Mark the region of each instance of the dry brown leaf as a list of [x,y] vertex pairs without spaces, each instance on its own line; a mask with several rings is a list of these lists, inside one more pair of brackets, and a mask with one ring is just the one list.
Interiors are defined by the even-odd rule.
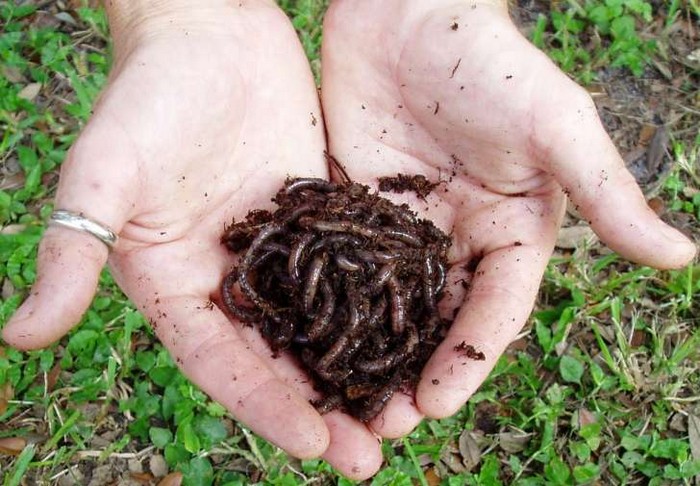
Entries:
[[0,438],[0,454],[10,455],[15,456],[20,454],[27,444],[26,439],[19,437],[7,437],[5,438]]
[[648,145],[652,139],[655,134],[657,129],[657,125],[646,124],[642,126],[639,134],[639,138],[638,143],[641,145]]
[[19,68],[13,66],[9,66],[3,65],[0,69],[0,73],[9,81],[13,83],[21,83],[26,79]]
[[49,392],[53,390],[56,385],[61,372],[60,362],[57,362],[47,374],[46,377],[46,385]]
[[23,88],[18,94],[17,97],[30,101],[34,100],[39,93],[41,89],[41,83],[30,83]]
[[7,409],[9,400],[11,400],[14,396],[14,392],[13,388],[9,382],[2,385],[0,385],[0,415],[5,413]]
[[155,478],[152,474],[145,472],[131,472],[130,475],[131,479],[142,484],[150,484]]
[[429,486],[438,486],[441,482],[441,480],[434,468],[429,468],[431,469],[426,470],[424,475],[427,482]]
[[683,433],[687,432],[687,423],[685,415],[681,413],[675,413],[669,422],[669,428],[678,432],[682,432]]
[[528,444],[532,434],[514,431],[507,432],[498,433],[499,445],[504,451],[512,454],[522,452]]
[[154,454],[149,460],[149,468],[152,474],[157,477],[163,477],[167,475],[168,471],[168,467],[166,462],[163,456],[158,454]]
[[8,190],[17,189],[24,186],[25,180],[25,175],[21,172],[18,172],[10,174],[4,175],[0,181],[0,190]]
[[592,229],[586,225],[578,225],[562,228],[560,228],[558,236],[556,246],[563,249],[575,249],[585,245],[590,246],[597,242],[597,237]]
[[587,409],[582,407],[578,409],[579,427],[581,428],[587,425],[589,425],[597,422],[597,418],[592,412]]
[[468,471],[470,471],[479,464],[481,457],[481,449],[477,440],[477,435],[472,431],[464,430],[460,435],[458,444],[459,446],[459,451],[462,457],[462,462]]
[[183,478],[182,473],[178,472],[173,472],[164,477],[158,484],[158,486],[180,486],[182,482]]
[[593,84],[586,87],[589,94],[594,100],[599,99],[606,98],[608,95],[605,89],[602,85],[597,85]]
[[663,215],[666,211],[666,205],[662,198],[655,197],[648,200],[647,203],[654,213],[659,216]]
[[442,477],[453,473],[457,474],[465,472],[465,468],[461,461],[461,457],[456,446],[450,444],[443,448],[440,453],[440,461],[435,465],[438,470],[438,474]]
[[688,415],[688,433],[690,445],[692,456],[694,460],[700,460],[700,418],[695,415]]

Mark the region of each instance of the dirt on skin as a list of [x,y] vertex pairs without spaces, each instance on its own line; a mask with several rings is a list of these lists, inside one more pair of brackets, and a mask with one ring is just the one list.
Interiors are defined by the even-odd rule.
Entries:
[[423,175],[417,175],[397,174],[397,177],[381,177],[378,179],[380,191],[397,193],[399,194],[410,191],[415,193],[421,199],[425,200],[428,194],[432,192],[435,187],[439,185],[439,182],[432,182]]

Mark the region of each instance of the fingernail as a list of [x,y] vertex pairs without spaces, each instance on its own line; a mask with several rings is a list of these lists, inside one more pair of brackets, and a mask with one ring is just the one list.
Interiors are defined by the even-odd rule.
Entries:
[[661,227],[660,231],[665,237],[675,243],[683,244],[687,245],[692,243],[689,238],[685,236],[682,232],[665,223],[661,223]]
[[31,302],[31,295],[15,312],[11,317],[9,321],[18,321],[26,319],[30,317],[33,313],[33,306]]

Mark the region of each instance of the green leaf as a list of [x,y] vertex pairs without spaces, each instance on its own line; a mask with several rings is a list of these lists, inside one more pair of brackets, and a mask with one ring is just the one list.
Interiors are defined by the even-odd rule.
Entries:
[[545,476],[552,484],[559,485],[563,485],[568,484],[568,481],[571,474],[569,466],[559,457],[553,457],[550,461],[544,468]]
[[610,31],[614,38],[623,39],[635,38],[637,37],[635,29],[635,21],[633,17],[625,15],[614,19],[611,23]]
[[99,335],[96,331],[83,329],[76,332],[70,339],[67,348],[76,354],[81,354],[86,353],[91,355],[94,350]]
[[151,351],[138,351],[135,356],[135,361],[138,367],[144,372],[148,372],[152,369],[156,362],[156,355]]
[[167,366],[160,366],[154,368],[150,370],[149,375],[150,379],[156,384],[162,387],[166,387],[171,382],[178,372],[176,368],[171,367]]
[[209,486],[213,483],[214,475],[213,467],[207,458],[196,457],[190,460],[189,464],[182,468],[183,476],[183,482],[185,486]]
[[200,415],[194,418],[194,429],[202,442],[204,448],[209,448],[224,440],[227,436],[227,431],[222,421],[216,418],[206,415]]
[[680,461],[687,459],[689,446],[687,442],[677,439],[667,439],[654,442],[649,450],[649,454],[654,457],[659,458]]
[[182,443],[187,451],[191,453],[196,453],[200,451],[201,447],[201,443],[192,424],[192,419],[190,418],[181,422],[177,428],[176,435],[178,442]]
[[539,345],[546,354],[550,353],[553,349],[552,340],[552,332],[550,327],[544,323],[537,319],[535,323],[535,329]]
[[35,446],[32,444],[23,449],[15,463],[12,474],[4,484],[7,486],[19,486],[36,452]]
[[39,353],[39,363],[40,369],[44,372],[50,371],[53,365],[55,357],[53,351],[49,350],[44,350]]
[[584,366],[580,361],[570,356],[566,355],[560,359],[559,368],[560,374],[563,380],[567,382],[580,384],[584,371]]
[[172,432],[168,429],[157,427],[151,427],[149,431],[149,436],[151,441],[155,446],[159,448],[163,448],[172,442],[173,436]]
[[179,443],[175,443],[166,445],[164,451],[164,456],[168,465],[172,468],[189,460],[191,456],[183,446]]
[[574,478],[578,484],[585,484],[589,483],[593,481],[598,477],[600,473],[600,469],[598,465],[592,463],[588,463],[588,464],[576,466],[573,471]]

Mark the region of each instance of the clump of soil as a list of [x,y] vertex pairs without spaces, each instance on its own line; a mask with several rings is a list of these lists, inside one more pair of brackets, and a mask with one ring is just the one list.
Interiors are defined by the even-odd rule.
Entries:
[[425,199],[439,183],[437,182],[432,182],[423,175],[408,175],[399,173],[396,177],[382,177],[378,179],[380,191],[400,193],[413,190],[420,199]]
[[425,363],[444,336],[450,322],[439,317],[437,305],[444,288],[450,239],[429,221],[421,220],[404,205],[398,206],[357,183],[337,184],[320,179],[289,179],[273,200],[279,207],[273,212],[258,210],[249,212],[245,220],[228,227],[221,239],[228,249],[242,254],[239,265],[226,276],[222,284],[222,301],[230,314],[241,321],[258,325],[273,351],[287,350],[296,355],[325,397],[314,404],[322,414],[338,407],[365,422],[378,415],[396,390],[413,388]]

